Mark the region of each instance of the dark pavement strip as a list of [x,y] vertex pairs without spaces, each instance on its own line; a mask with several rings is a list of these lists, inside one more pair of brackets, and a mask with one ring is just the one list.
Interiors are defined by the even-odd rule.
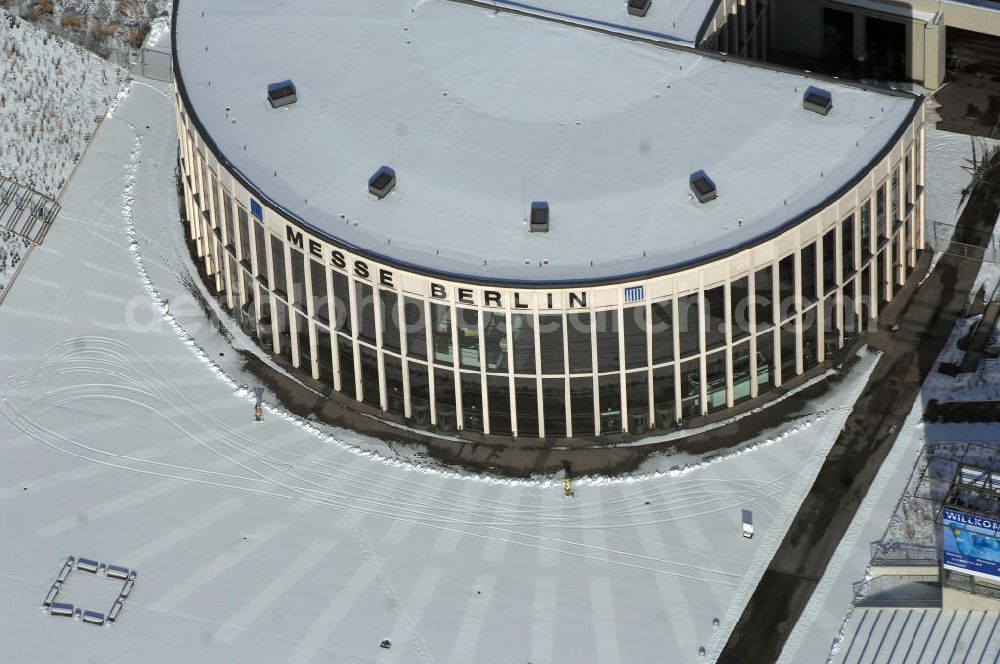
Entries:
[[[862,501],[920,391],[923,382],[947,340],[964,307],[981,265],[978,261],[945,253],[928,279],[918,288],[895,333],[880,336],[882,343],[876,342],[883,354],[825,462],[718,659],[719,664],[764,664],[775,661]],[[963,229],[991,228],[997,217],[997,202],[1000,198],[1000,181],[988,181],[975,189],[958,225]]]

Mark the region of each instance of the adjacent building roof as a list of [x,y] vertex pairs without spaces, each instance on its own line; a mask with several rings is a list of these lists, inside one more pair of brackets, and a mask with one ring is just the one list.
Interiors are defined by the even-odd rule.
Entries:
[[[702,36],[701,31],[719,4],[719,0],[652,0],[646,15],[641,17],[628,14],[625,0],[495,0],[498,6],[507,7],[528,13],[551,17],[622,33],[639,35],[695,47]],[[488,4],[494,0],[480,0]]]
[[[816,79],[596,31],[536,16],[521,15],[448,0],[339,0],[335,2],[220,0],[207,5],[179,2],[175,38],[179,84],[205,134],[236,172],[270,204],[344,244],[398,265],[470,280],[529,283],[585,283],[677,269],[761,240],[823,205],[861,175],[898,136],[919,107],[919,97],[887,94],[826,82],[817,83],[833,92],[833,109],[826,117],[802,109],[802,94]],[[368,179],[383,164],[394,169],[397,180],[392,193],[380,200],[368,193]],[[289,79],[296,84],[297,102],[276,110],[267,101],[267,85]],[[719,189],[717,199],[700,204],[689,187],[690,174],[703,169]],[[549,232],[528,232],[531,201],[550,204]],[[544,0],[554,7],[567,0]]]

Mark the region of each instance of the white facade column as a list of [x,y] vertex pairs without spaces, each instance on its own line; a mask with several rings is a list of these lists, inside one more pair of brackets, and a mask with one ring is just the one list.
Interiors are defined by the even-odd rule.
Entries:
[[946,69],[946,28],[944,24],[942,15],[939,11],[933,19],[925,24],[923,34],[923,78],[925,87],[933,90],[939,88],[944,80]]
[[[923,192],[926,172],[925,167],[925,135],[923,121],[916,131],[914,144],[917,153],[914,160],[916,183],[919,188],[915,188],[915,212],[917,216],[916,233],[917,249],[922,250],[925,246],[925,225],[924,196]],[[926,115],[922,108],[920,112],[922,118]]]
[[674,422],[670,423],[672,427],[680,420],[683,414],[681,380],[680,375],[681,371],[680,350],[679,339],[680,335],[679,328],[680,326],[678,317],[679,313],[679,295],[676,289],[671,301],[672,311],[673,361],[674,369],[673,373],[674,381]]

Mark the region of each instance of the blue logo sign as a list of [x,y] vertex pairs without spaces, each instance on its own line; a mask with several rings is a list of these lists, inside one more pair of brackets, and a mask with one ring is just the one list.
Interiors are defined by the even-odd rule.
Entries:
[[263,221],[262,220],[263,213],[261,204],[255,200],[251,198],[250,201],[250,208],[251,214],[259,220]]
[[644,286],[640,286],[626,287],[624,290],[624,302],[626,303],[641,302],[644,298]]
[[1000,581],[1000,520],[978,516],[946,508],[943,511],[943,566],[949,569]]

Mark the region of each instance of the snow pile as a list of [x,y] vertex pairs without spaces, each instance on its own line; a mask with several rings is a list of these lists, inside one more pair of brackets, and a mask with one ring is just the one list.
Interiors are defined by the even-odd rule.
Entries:
[[20,262],[27,253],[30,242],[26,239],[9,231],[1,231],[0,236],[0,291],[4,290],[11,280]]
[[169,34],[171,22],[168,14],[164,13],[153,20],[150,26],[150,31],[147,37],[147,43],[148,47],[170,48],[169,38]]
[[54,197],[60,192],[102,116],[125,81],[125,71],[0,9],[0,151],[0,172],[43,194]]

